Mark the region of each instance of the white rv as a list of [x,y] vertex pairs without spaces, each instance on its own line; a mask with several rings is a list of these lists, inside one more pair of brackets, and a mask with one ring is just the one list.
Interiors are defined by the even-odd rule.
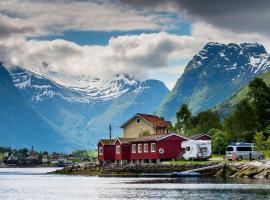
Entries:
[[182,148],[185,149],[183,154],[183,158],[186,160],[203,160],[208,159],[211,157],[212,153],[211,141],[205,140],[190,140],[186,141],[183,141],[182,144]]

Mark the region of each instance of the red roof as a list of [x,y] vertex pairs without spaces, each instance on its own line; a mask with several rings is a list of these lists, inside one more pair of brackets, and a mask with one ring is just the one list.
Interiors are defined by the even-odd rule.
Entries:
[[102,139],[98,142],[100,143],[100,142],[104,145],[114,145],[115,140],[113,139]]
[[135,115],[121,126],[122,128],[132,120],[137,117],[141,117],[142,118],[153,126],[155,127],[166,128],[170,127],[171,126],[171,122],[169,121],[167,121],[157,116],[153,115],[137,113],[136,115]]
[[174,135],[178,137],[180,137],[184,139],[188,140],[190,139],[186,137],[175,133],[172,133],[168,134],[158,134],[147,136],[140,137],[140,138],[133,139],[129,142],[143,142],[156,141],[161,140]]
[[118,141],[116,140],[120,141],[121,144],[129,144],[130,141],[135,140],[132,138],[117,138],[114,143],[114,144]]

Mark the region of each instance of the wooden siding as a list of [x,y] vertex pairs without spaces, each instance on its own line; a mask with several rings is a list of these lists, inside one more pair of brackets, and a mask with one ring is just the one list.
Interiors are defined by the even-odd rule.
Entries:
[[[115,159],[114,157],[115,153],[115,149],[114,145],[105,145],[105,146],[100,142],[98,145],[98,160],[101,161],[114,161]],[[103,153],[101,156],[99,153],[99,147],[102,147],[103,149]]]

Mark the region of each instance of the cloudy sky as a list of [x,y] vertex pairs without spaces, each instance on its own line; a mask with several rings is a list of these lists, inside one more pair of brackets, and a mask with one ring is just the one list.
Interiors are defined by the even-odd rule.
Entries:
[[123,73],[131,74],[141,79],[152,78],[162,80],[171,89],[183,71],[186,64],[207,42],[211,41],[224,43],[235,42],[258,42],[264,45],[269,50],[270,46],[270,11],[270,1],[266,0],[202,0],[61,0],[0,0],[0,59],[8,67],[20,66],[46,76],[57,73],[67,76],[85,75],[111,80],[115,74]]

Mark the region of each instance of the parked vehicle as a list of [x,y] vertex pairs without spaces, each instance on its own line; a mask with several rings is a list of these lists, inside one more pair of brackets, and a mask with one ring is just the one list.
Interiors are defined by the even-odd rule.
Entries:
[[263,153],[252,143],[232,143],[231,145],[227,146],[226,151],[226,159],[231,160],[233,160],[234,156],[238,161],[245,159],[246,160],[252,160],[257,159],[262,160],[263,158]]
[[183,141],[182,144],[182,148],[186,149],[185,150],[183,156],[184,159],[187,160],[204,160],[209,159],[212,155],[211,141],[201,140],[190,140],[186,141]]

